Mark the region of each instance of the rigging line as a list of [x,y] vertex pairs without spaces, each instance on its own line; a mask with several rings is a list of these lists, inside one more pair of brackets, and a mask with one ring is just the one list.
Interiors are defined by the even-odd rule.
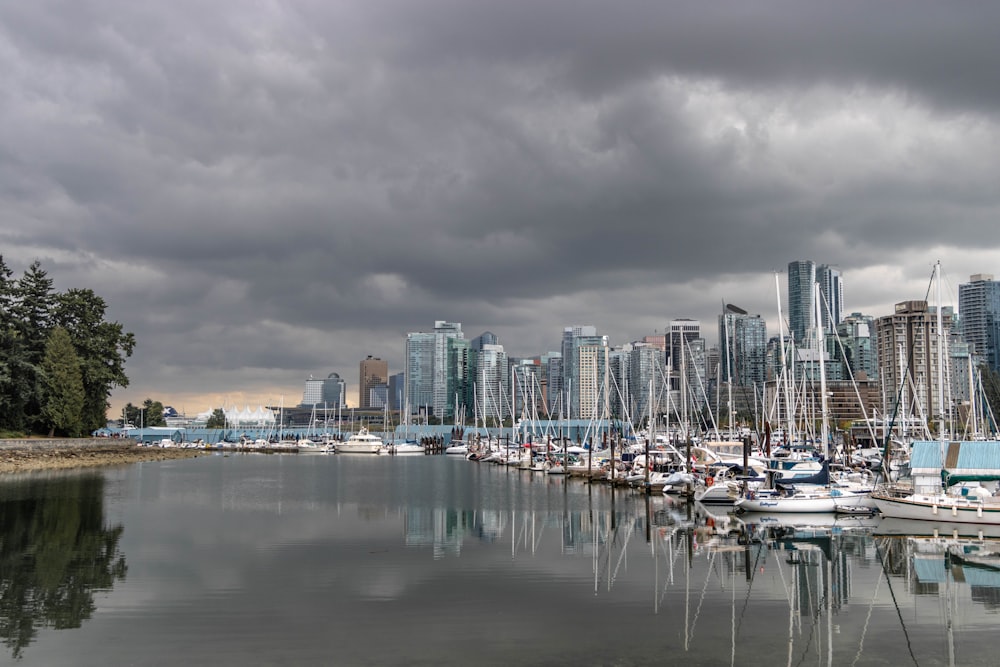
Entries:
[[[887,583],[900,623],[906,642],[907,648],[914,665],[920,665],[915,656],[908,632],[904,621],[902,615],[900,607],[891,583],[889,573],[886,569],[885,557],[883,555],[879,540],[875,539],[876,552],[886,578]],[[890,538],[885,538],[887,543]]]
[[668,534],[660,537],[661,547],[664,553],[667,564],[671,566],[671,575],[664,583],[660,597],[658,602],[662,603],[668,589],[673,582],[672,573],[672,569],[679,555],[679,550],[671,553],[666,542],[671,541],[672,534]]
[[732,597],[731,614],[731,661],[730,663],[731,667],[735,667],[736,643],[736,611],[735,607],[736,597],[736,568],[731,560],[730,562],[731,584]]
[[623,559],[624,559],[629,540],[634,532],[634,523],[630,523],[624,542],[622,550],[620,554],[613,573],[610,573],[610,581],[612,585],[617,577]]
[[691,625],[689,635],[689,640],[693,640],[694,636],[694,632],[707,591],[707,587],[712,573],[712,566],[715,560],[717,552],[713,552],[711,555],[709,565],[697,607]]
[[[821,614],[820,610],[817,608],[810,616],[814,622],[810,626],[808,634],[805,639],[805,644],[802,648],[800,658],[796,665],[798,667],[803,664],[806,658],[807,649],[813,644],[818,623],[817,622]],[[821,648],[818,641],[816,645],[817,651]],[[819,603],[817,607],[821,606]]]
[[856,665],[862,654],[864,643],[869,626],[870,621],[873,613],[875,602],[878,596],[882,580],[882,573],[879,574],[875,588],[862,631],[857,653],[852,663],[852,667]]
[[[899,385],[893,407],[892,415],[888,424],[886,424],[883,416],[884,437],[883,442],[883,450],[882,454],[883,460],[877,474],[876,481],[884,474],[885,480],[890,482],[890,451],[889,446],[891,439],[891,434],[895,424],[906,383],[906,376],[910,366],[908,358],[906,366],[901,369],[901,381]],[[906,426],[904,422],[904,442],[906,434]]]
[[[743,619],[747,609],[755,577],[752,576],[746,590],[743,607],[740,614],[740,622],[737,629],[741,628]],[[761,559],[761,555],[766,553],[765,547],[762,543],[757,550],[755,561],[753,568],[755,572]]]

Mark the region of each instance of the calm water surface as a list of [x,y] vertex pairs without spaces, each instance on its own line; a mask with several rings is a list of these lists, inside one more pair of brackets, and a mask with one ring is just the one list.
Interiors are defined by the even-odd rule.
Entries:
[[446,457],[219,455],[190,460],[148,463],[96,472],[27,475],[0,479],[0,614],[1,664],[42,665],[510,665],[1000,665],[1000,560],[996,542],[880,537],[872,521],[811,517],[782,522],[768,517],[733,518],[657,497]]

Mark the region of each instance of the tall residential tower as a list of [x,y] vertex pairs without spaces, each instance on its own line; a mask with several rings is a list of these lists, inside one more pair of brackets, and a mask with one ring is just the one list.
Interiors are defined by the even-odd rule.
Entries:
[[977,274],[971,276],[969,283],[959,285],[959,313],[965,340],[974,346],[973,354],[988,364],[991,369],[1000,371],[1000,281],[994,280],[992,274]]

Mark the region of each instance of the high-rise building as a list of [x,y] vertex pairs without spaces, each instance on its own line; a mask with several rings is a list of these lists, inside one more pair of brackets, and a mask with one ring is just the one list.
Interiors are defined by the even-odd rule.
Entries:
[[672,320],[669,325],[666,341],[666,361],[676,372],[681,366],[681,355],[687,344],[691,341],[701,338],[700,321],[685,318]]
[[801,260],[788,263],[787,276],[788,320],[790,332],[796,346],[804,346],[813,327],[814,316],[814,284],[816,280],[816,270],[815,263],[810,260]]
[[831,333],[835,331],[837,326],[842,320],[843,302],[843,281],[840,269],[829,265],[823,264],[816,267],[816,280],[819,284],[823,302],[820,311],[821,321],[825,332]]
[[576,416],[580,419],[600,419],[610,416],[610,364],[608,337],[601,335],[573,337],[573,360],[576,370],[573,388],[574,395],[571,400],[572,407],[576,408]]
[[845,318],[837,324],[836,333],[839,340],[838,349],[843,346],[843,353],[834,355],[843,362],[855,379],[861,379],[864,372],[864,379],[875,380],[878,376],[877,350],[875,338],[875,324],[874,317],[855,312]]
[[566,399],[563,383],[563,364],[562,353],[556,352],[551,352],[543,357],[544,375],[547,381],[547,397],[549,414],[568,417],[568,409],[565,403]]
[[306,381],[302,400],[298,406],[302,407],[312,407],[333,409],[346,407],[345,397],[346,391],[346,382],[336,373],[331,373],[326,379],[316,379],[311,376]]
[[562,380],[560,389],[569,396],[568,418],[579,418],[579,370],[576,349],[580,337],[592,338],[597,336],[596,326],[588,325],[578,325],[564,328],[561,347],[562,361]]
[[529,358],[527,359],[510,359],[510,369],[513,375],[512,389],[513,393],[513,409],[515,421],[523,417],[531,419],[537,416],[545,417],[546,411],[541,376],[541,366],[539,360]]
[[399,372],[390,376],[388,380],[388,404],[390,410],[398,411],[403,409],[403,399],[405,392],[405,372]]
[[389,399],[389,389],[388,384],[382,383],[370,385],[368,389],[368,403],[369,409],[380,409],[388,407]]
[[472,384],[475,389],[479,417],[484,423],[499,424],[510,415],[510,403],[508,395],[508,363],[507,356],[502,345],[485,343],[480,349],[470,351],[470,365],[474,373],[474,380]]
[[[941,419],[939,399],[946,397],[939,381],[939,346],[947,354],[947,339],[941,340],[938,335],[937,312],[921,299],[896,303],[894,314],[876,319],[876,337],[878,348],[879,374],[888,395],[889,404],[884,407],[887,414],[895,412],[905,417],[916,415],[934,423]],[[952,322],[951,308],[944,308],[941,315],[946,337]]]
[[388,367],[387,362],[379,358],[368,355],[366,359],[360,362],[359,385],[359,408],[368,409],[375,407],[384,407],[384,402],[378,406],[372,403],[371,389],[377,385],[383,386],[387,385],[388,377]]
[[663,414],[666,410],[667,387],[663,356],[657,346],[646,343],[633,343],[630,351],[627,377],[628,383],[629,409],[634,423],[640,423],[649,416],[651,404],[654,415]]
[[816,306],[814,284],[819,283],[822,300],[820,306],[820,318],[824,331],[828,333],[833,333],[842,318],[843,306],[843,278],[839,267],[825,264],[816,265],[812,260],[799,260],[788,263],[788,324],[796,347],[800,348],[809,346],[808,340],[815,335]]
[[405,355],[406,363],[405,369],[406,377],[405,385],[404,408],[408,407],[411,414],[426,410],[438,419],[445,420],[454,416],[455,403],[454,392],[463,391],[465,387],[457,387],[456,383],[464,369],[455,368],[456,363],[467,358],[467,353],[458,349],[467,349],[468,344],[461,329],[461,324],[436,320],[433,332],[415,332],[407,334]]
[[959,285],[959,313],[965,340],[973,346],[972,353],[987,364],[993,370],[1000,371],[1000,281],[994,280],[992,274],[976,274],[969,277],[971,282]]
[[678,392],[682,386],[687,386],[689,399],[694,409],[700,409],[706,402],[707,380],[705,360],[705,343],[701,333],[700,321],[691,319],[674,319],[669,324],[666,342],[666,363],[670,373],[670,389]]
[[758,314],[752,314],[732,304],[727,304],[724,312],[719,316],[720,364],[721,382],[731,382],[737,386],[762,386],[767,377],[766,353],[767,347],[766,321]]

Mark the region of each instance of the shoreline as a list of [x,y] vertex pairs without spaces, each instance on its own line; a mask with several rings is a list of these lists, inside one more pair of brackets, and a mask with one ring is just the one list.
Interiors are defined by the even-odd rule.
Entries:
[[194,458],[206,453],[202,450],[177,448],[141,447],[133,440],[115,440],[104,438],[84,438],[74,439],[62,438],[58,439],[34,439],[0,440],[0,478],[6,474],[25,472],[105,466],[126,465],[139,462]]

